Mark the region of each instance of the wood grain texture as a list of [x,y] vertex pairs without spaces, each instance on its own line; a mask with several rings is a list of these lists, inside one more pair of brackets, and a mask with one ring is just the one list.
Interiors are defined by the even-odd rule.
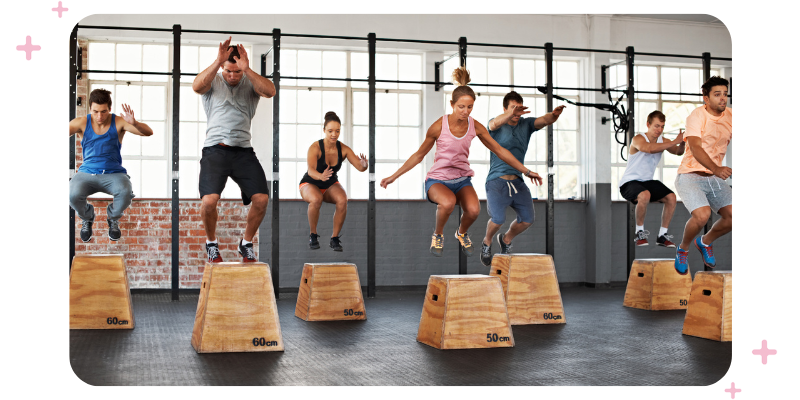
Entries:
[[192,337],[192,345],[198,353],[283,351],[284,347],[269,267],[263,263],[206,263]]
[[506,300],[509,317],[512,325],[537,324],[562,324],[566,322],[558,281],[552,256],[545,254],[520,254],[495,254],[492,260],[490,276],[498,276],[503,284],[503,292]]
[[683,334],[719,341],[730,341],[732,337],[731,323],[732,319],[732,272],[726,271],[715,272],[711,271],[699,271],[695,275],[689,300],[689,304],[683,326]]
[[623,306],[647,310],[671,310],[686,309],[692,284],[691,271],[684,275],[679,274],[674,268],[674,259],[636,259],[633,263],[628,281]]
[[70,329],[134,329],[135,323],[125,263],[122,254],[97,254],[93,255],[77,255],[73,258],[72,267],[70,271]]
[[304,267],[299,290],[295,313],[296,316],[307,321],[358,320],[363,320],[367,319],[360,282],[356,265],[349,263],[306,263]]
[[[440,276],[431,276],[426,294],[417,340],[440,349],[452,349],[514,347],[514,341],[503,294],[502,284],[499,278],[482,275],[444,275]],[[435,293],[438,300],[432,300]]]

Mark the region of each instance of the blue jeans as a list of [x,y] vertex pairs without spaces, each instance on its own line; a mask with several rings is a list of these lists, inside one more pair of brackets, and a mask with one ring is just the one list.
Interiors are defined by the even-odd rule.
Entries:
[[113,201],[107,208],[107,218],[111,220],[118,220],[122,215],[124,210],[129,207],[134,196],[131,183],[128,175],[124,173],[102,174],[92,174],[81,172],[77,172],[70,181],[69,185],[70,193],[70,205],[76,212],[82,220],[93,220],[95,216],[94,207],[87,203],[87,197],[98,192],[105,193],[113,196]]
[[517,215],[517,222],[534,223],[534,212],[531,192],[523,180],[519,178],[510,181],[498,177],[486,182],[485,186],[487,201],[487,210],[493,223],[501,225],[505,222],[505,209],[510,206],[514,209]]
[[463,188],[469,186],[473,186],[471,182],[471,177],[465,177],[465,179],[459,181],[454,183],[451,181],[445,181],[433,179],[425,179],[425,186],[424,190],[427,198],[429,202],[436,204],[428,196],[428,191],[432,185],[436,183],[440,183],[444,185],[455,194]]

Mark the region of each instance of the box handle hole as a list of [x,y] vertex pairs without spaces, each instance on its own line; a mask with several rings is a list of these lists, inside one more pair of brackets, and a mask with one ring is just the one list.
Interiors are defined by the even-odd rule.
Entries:
[[640,272],[639,274],[638,272],[638,277],[644,277],[644,273]]
[[703,295],[708,296],[712,295],[711,294],[711,291],[709,290],[703,290]]
[[432,295],[432,300],[434,301],[438,301],[438,295]]

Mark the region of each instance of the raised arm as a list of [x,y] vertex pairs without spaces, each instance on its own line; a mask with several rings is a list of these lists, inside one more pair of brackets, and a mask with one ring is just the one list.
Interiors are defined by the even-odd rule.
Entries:
[[276,94],[275,86],[270,80],[262,76],[251,69],[248,56],[243,45],[237,45],[239,57],[234,56],[234,61],[235,59],[238,68],[243,71],[252,84],[255,92],[261,97],[270,98]]
[[645,140],[645,138],[640,135],[634,137],[631,144],[631,148],[635,148],[637,151],[641,151],[647,153],[659,153],[674,147],[677,148],[682,143],[683,135],[681,132],[674,140],[663,138],[663,143],[650,143]]
[[683,134],[683,130],[682,128],[679,134],[672,142],[679,142],[678,144],[667,148],[667,151],[673,154],[680,156],[684,154],[685,150],[686,142],[682,139],[684,138]]
[[193,82],[192,87],[193,91],[201,95],[204,94],[210,90],[214,78],[219,69],[228,58],[232,52],[233,49],[228,48],[231,40],[231,36],[225,41],[220,44],[217,59],[207,68],[197,75]]
[[543,128],[556,122],[566,106],[562,105],[557,107],[553,111],[535,119],[534,124],[535,129],[539,130]]
[[122,104],[122,106],[124,113],[117,117],[117,125],[120,129],[121,133],[128,132],[141,136],[149,136],[153,135],[153,131],[147,124],[137,121],[134,116],[134,113],[130,106],[126,104]]
[[695,159],[702,165],[713,173],[713,175],[717,176],[722,179],[726,179],[732,175],[732,168],[716,165],[702,147],[702,138],[695,136],[691,136],[686,139],[687,145]]
[[521,116],[525,114],[530,113],[530,111],[526,111],[528,107],[523,106],[519,106],[516,104],[510,104],[508,108],[505,112],[490,120],[489,125],[489,129],[494,131],[500,127],[505,124],[515,116]]
[[342,143],[343,151],[343,155],[355,168],[361,172],[366,171],[369,165],[368,160],[363,153],[357,156],[350,147]]
[[521,163],[506,149],[498,144],[489,134],[485,127],[477,121],[474,121],[476,133],[481,142],[493,153],[495,154],[503,161],[513,168],[517,170],[525,176],[530,178],[532,182],[536,180],[540,186],[542,183],[542,178],[536,173],[531,171]]
[[69,136],[72,136],[76,134],[82,134],[85,126],[87,122],[86,117],[79,117],[74,119],[69,122]]
[[430,126],[428,130],[425,138],[419,149],[413,154],[409,158],[396,172],[389,177],[382,179],[380,183],[381,187],[386,188],[398,178],[413,168],[422,161],[427,154],[432,148],[441,133],[442,125],[442,118],[440,118]]

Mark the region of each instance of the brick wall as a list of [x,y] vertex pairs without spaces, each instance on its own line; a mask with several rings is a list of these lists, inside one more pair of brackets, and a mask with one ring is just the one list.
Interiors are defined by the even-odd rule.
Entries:
[[[95,208],[96,215],[93,227],[94,236],[89,243],[82,243],[79,232],[81,225],[80,217],[76,217],[76,254],[123,253],[128,272],[131,288],[171,288],[171,201],[161,200],[135,199],[120,220],[121,238],[118,242],[109,241],[107,232],[106,207],[110,201],[89,201]],[[179,271],[181,288],[199,288],[202,277],[206,257],[205,248],[205,235],[199,213],[200,207],[200,200],[186,200],[180,202],[180,238]],[[221,200],[218,209],[219,214],[217,236],[223,259],[227,261],[240,261],[241,257],[238,253],[238,242],[243,236],[249,207],[243,206],[240,200]],[[254,239],[256,254],[258,255],[258,233]]]

